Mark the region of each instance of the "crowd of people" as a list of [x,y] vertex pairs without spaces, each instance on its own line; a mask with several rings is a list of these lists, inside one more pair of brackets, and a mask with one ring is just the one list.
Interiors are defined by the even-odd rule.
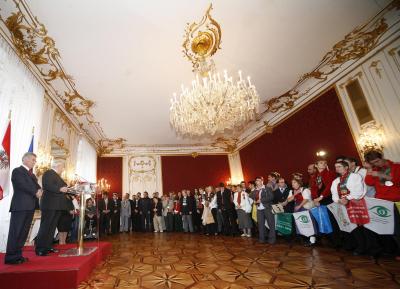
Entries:
[[[160,196],[156,191],[151,197],[146,192],[133,195],[125,194],[121,201],[115,192],[110,199],[106,191],[99,200],[91,199],[86,200],[85,225],[85,238],[92,238],[112,234],[134,232],[182,232],[189,233],[198,232],[210,236],[222,235],[247,237],[258,236],[259,242],[272,244],[276,243],[278,233],[275,224],[278,217],[286,213],[292,218],[293,214],[320,209],[335,203],[340,204],[349,211],[356,204],[366,203],[365,197],[373,198],[397,203],[393,210],[393,234],[379,234],[368,227],[360,214],[361,222],[357,222],[357,213],[353,210],[351,214],[354,229],[348,232],[341,230],[332,212],[328,211],[327,216],[332,227],[328,233],[316,228],[311,236],[299,236],[300,229],[291,222],[293,228],[288,235],[282,234],[285,240],[291,242],[299,239],[307,246],[313,246],[327,240],[332,247],[352,250],[354,255],[366,254],[377,257],[383,254],[394,255],[399,261],[400,235],[399,207],[400,197],[400,165],[384,158],[381,151],[372,151],[365,153],[363,166],[359,166],[356,158],[341,156],[336,158],[333,170],[329,170],[326,160],[320,159],[309,165],[307,183],[301,174],[295,172],[288,181],[276,172],[269,173],[266,180],[260,176],[251,181],[233,185],[220,184],[215,187],[209,186],[192,190],[185,189]],[[28,235],[34,212],[38,207],[40,199],[41,219],[39,231],[35,239],[35,251],[37,256],[45,256],[58,251],[53,246],[56,227],[60,244],[76,240],[79,220],[79,209],[77,197],[69,194],[68,186],[61,177],[65,164],[60,161],[53,161],[51,169],[45,172],[42,178],[43,190],[32,171],[36,161],[36,155],[29,152],[22,157],[22,165],[13,170],[11,180],[14,191],[10,208],[11,215],[5,264],[21,264],[27,262],[28,258],[22,256],[22,249]],[[379,214],[389,218],[388,213],[380,208]],[[316,220],[310,215],[315,227]]]
[[[351,200],[359,200],[367,196],[395,202],[400,201],[400,165],[385,159],[380,151],[371,151],[365,154],[365,163],[360,167],[356,158],[341,156],[337,157],[333,170],[329,170],[326,160],[320,159],[308,166],[307,184],[302,174],[294,173],[290,179],[286,179],[276,172],[271,172],[265,181],[261,176],[252,181],[245,182],[235,185],[226,185],[222,183],[214,187],[208,186],[192,190],[184,189],[178,192],[170,192],[161,196],[156,192],[151,196],[146,192],[133,195],[125,194],[120,201],[115,192],[110,200],[108,193],[104,192],[98,204],[100,235],[113,234],[121,232],[181,232],[190,233],[197,232],[212,236],[222,234],[228,236],[239,236],[247,238],[257,235],[260,243],[275,244],[278,234],[275,230],[275,211],[277,205],[287,213],[299,212],[335,202],[347,206]],[[288,241],[301,240],[305,246],[312,246],[324,242],[336,248],[342,247],[348,250],[352,250],[354,255],[366,254],[377,257],[385,253],[399,256],[399,224],[398,211],[395,209],[395,234],[391,236],[379,235],[360,225],[350,233],[341,231],[332,213],[329,211],[329,219],[333,228],[331,234],[316,234],[308,238],[297,236],[295,227],[291,236],[283,236]]]

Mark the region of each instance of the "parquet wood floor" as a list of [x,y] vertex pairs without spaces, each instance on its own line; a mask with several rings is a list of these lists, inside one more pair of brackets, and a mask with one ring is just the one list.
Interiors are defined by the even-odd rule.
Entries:
[[376,263],[368,257],[358,256],[356,257],[345,251],[337,251],[326,247],[306,248],[299,244],[291,245],[281,241],[274,245],[260,244],[254,239],[246,239],[239,237],[209,237],[197,234],[171,233],[134,233],[132,234],[122,234],[104,238],[113,243],[113,251],[107,260],[98,266],[87,281],[80,284],[79,289],[140,288],[154,289],[171,288],[177,289],[186,288],[201,289],[208,288],[221,289],[264,288],[316,288],[320,289],[335,288],[380,288],[385,289],[400,288],[400,263],[392,259],[381,259]]

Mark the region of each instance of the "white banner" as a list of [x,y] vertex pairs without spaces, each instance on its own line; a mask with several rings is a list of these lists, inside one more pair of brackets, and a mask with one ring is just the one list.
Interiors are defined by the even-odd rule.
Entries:
[[370,229],[370,230],[382,235],[390,235],[394,234],[394,203],[390,201],[383,200],[374,198],[369,198],[365,198],[370,218],[370,223],[364,225],[364,227]]
[[294,217],[297,228],[299,232],[299,234],[303,235],[307,237],[314,235],[315,235],[315,231],[314,228],[309,211],[303,211],[301,212],[293,213],[293,217]]
[[353,231],[358,226],[355,224],[350,222],[347,211],[346,207],[343,205],[334,202],[326,206],[331,211],[334,216],[336,221],[338,224],[341,231],[347,232],[349,233]]

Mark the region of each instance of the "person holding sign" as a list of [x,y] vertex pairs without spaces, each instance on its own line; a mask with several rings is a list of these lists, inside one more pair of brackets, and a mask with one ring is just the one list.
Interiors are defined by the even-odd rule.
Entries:
[[365,183],[370,186],[374,186],[376,190],[376,194],[375,197],[381,199],[396,202],[400,201],[400,164],[391,161],[383,158],[383,154],[378,151],[369,151],[364,155],[365,161],[372,165],[372,168],[368,168],[367,174],[365,178]]
[[369,217],[368,212],[364,198],[366,191],[366,187],[360,174],[350,172],[349,164],[345,161],[337,161],[335,164],[335,169],[339,176],[332,183],[331,189],[333,201],[346,207],[350,221],[359,226],[350,233],[341,232],[345,238],[347,244],[344,244],[351,247],[351,245],[347,243],[356,243],[354,252],[353,250],[353,255],[359,255],[364,254],[367,250],[371,251],[375,251],[377,247],[376,241],[366,229],[361,225],[363,225],[369,222]]
[[[314,207],[314,203],[312,199],[311,192],[308,188],[303,188],[302,174],[296,172],[293,176],[292,183],[293,195],[288,197],[288,202],[295,202],[294,212],[298,212],[302,211],[309,210]],[[315,234],[309,237],[309,241],[304,246],[315,246],[316,240]]]
[[[366,177],[365,178],[365,183],[370,186],[374,186],[376,191],[375,198],[381,199],[394,202],[400,202],[400,164],[383,158],[382,152],[377,150],[370,150],[364,154],[365,161],[373,167],[368,168]],[[396,255],[396,259],[400,260],[400,219],[398,210],[394,210],[394,220],[395,224],[394,233],[394,238],[390,235],[380,235],[379,238],[383,245],[384,249],[394,251]],[[394,249],[393,238],[396,244]]]

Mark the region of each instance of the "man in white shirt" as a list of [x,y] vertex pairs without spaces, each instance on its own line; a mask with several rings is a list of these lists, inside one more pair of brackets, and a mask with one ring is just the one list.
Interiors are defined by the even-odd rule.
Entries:
[[363,198],[366,192],[365,185],[363,179],[360,174],[350,172],[348,163],[344,161],[339,161],[335,163],[335,169],[339,176],[332,183],[331,188],[332,198],[334,202],[340,203],[347,206],[348,201],[353,199],[357,200]]

